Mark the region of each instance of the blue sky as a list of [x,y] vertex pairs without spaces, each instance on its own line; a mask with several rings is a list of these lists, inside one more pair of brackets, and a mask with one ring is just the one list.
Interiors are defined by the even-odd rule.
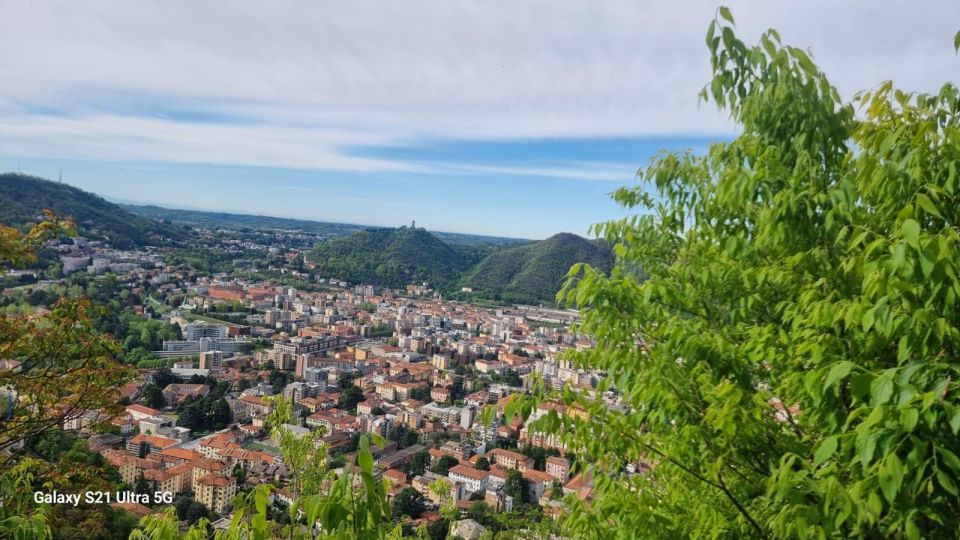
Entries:
[[[404,148],[359,148],[356,155],[394,160],[428,168],[431,172],[331,172],[290,168],[23,158],[0,158],[0,170],[18,170],[56,180],[62,169],[65,182],[120,202],[140,202],[180,208],[213,210],[397,227],[416,219],[418,225],[434,230],[534,238],[542,238],[561,231],[585,235],[590,224],[624,215],[624,211],[611,201],[608,194],[619,186],[632,184],[636,169],[661,149],[705,151],[713,137],[648,137],[612,139],[576,139],[509,142],[444,141]],[[556,177],[568,173],[573,177]]]
[[[107,1],[91,6],[63,0],[32,2],[0,2],[0,168],[56,178],[62,168],[64,181],[115,200],[376,225],[418,224],[434,230],[539,238],[561,231],[584,234],[590,224],[624,215],[607,197],[660,149],[705,151],[710,142],[730,138],[736,131],[724,114],[695,97],[711,73],[702,35],[717,9],[717,2],[553,1],[460,0],[323,4],[178,1],[160,3]],[[740,35],[749,43],[768,27],[776,27],[787,43],[808,49],[845,96],[889,78],[906,90],[935,91],[959,66],[951,44],[960,4],[922,0],[910,11],[892,0],[760,2],[730,1]]]

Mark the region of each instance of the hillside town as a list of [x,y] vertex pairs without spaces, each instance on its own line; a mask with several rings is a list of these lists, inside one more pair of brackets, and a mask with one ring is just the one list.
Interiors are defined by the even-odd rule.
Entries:
[[[102,418],[99,411],[85,411],[62,426],[87,438],[90,448],[118,470],[124,484],[143,492],[164,492],[203,506],[216,527],[228,527],[235,495],[267,482],[276,487],[270,501],[282,508],[298,496],[287,484],[291,474],[271,433],[270,416],[279,399],[290,405],[294,417],[284,428],[301,437],[319,430],[328,453],[328,466],[342,474],[352,468],[360,434],[370,434],[382,442],[373,447],[377,476],[390,482],[389,498],[412,488],[422,497],[424,508],[410,525],[438,520],[441,504],[458,507],[463,538],[479,537],[485,527],[470,517],[472,511],[509,512],[521,504],[539,506],[546,513],[560,511],[565,494],[587,499],[592,491],[589,470],[576,460],[559,437],[538,432],[529,423],[565,405],[544,403],[526,419],[506,417],[505,408],[512,394],[527,392],[534,380],[553,390],[594,391],[602,375],[574,367],[564,351],[591,347],[591,342],[570,330],[578,315],[575,311],[533,306],[485,307],[446,300],[427,283],[411,284],[401,291],[316,276],[306,291],[269,279],[255,280],[225,272],[203,274],[183,265],[166,264],[158,251],[117,251],[81,239],[59,248],[64,273],[85,272],[94,280],[113,279],[142,302],[129,306],[137,317],[173,327],[179,339],[164,339],[134,380],[119,390],[118,399],[127,406],[106,431],[92,429]],[[311,274],[293,269],[301,256],[300,252],[277,253],[276,264],[262,270],[309,280]],[[193,420],[197,410],[214,401],[227,404],[213,424]],[[139,517],[157,511],[162,507],[128,502],[116,503]],[[606,396],[611,407],[617,407],[615,395]],[[57,280],[35,284],[42,288]]]

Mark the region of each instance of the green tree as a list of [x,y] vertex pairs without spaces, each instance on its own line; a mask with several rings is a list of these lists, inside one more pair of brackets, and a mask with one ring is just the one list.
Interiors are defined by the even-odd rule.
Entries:
[[187,512],[194,500],[192,497],[181,496],[175,501],[174,508],[176,512],[176,515],[179,520],[186,520]]
[[143,390],[143,399],[145,404],[149,407],[156,409],[162,409],[165,405],[165,400],[160,387],[155,384],[151,383],[146,385]]
[[525,501],[527,489],[526,488],[526,481],[522,476],[520,472],[514,469],[508,470],[504,484],[504,493],[509,496],[513,497],[514,503],[515,505],[519,505]]
[[449,522],[445,519],[440,519],[432,522],[427,526],[427,535],[430,540],[443,540],[447,538],[449,527]]
[[[960,92],[950,83],[933,95],[901,93],[888,82],[845,103],[803,50],[782,45],[775,30],[764,33],[755,47],[737,39],[729,11],[722,8],[706,34],[714,76],[701,95],[729,111],[740,130],[732,141],[712,145],[708,154],[662,153],[641,173],[642,184],[617,190],[613,199],[638,215],[597,226],[595,232],[613,246],[618,259],[609,276],[576,264],[559,299],[583,311],[578,331],[594,336],[596,347],[570,355],[577,366],[609,373],[593,396],[568,392],[558,398],[587,414],[559,416],[552,412],[528,428],[555,432],[592,470],[595,487],[590,503],[573,502],[566,523],[573,537],[804,537],[929,538],[954,537],[960,529],[960,457],[960,365],[955,361],[960,347],[960,244],[957,170],[960,166]],[[600,397],[614,387],[625,407],[610,409]],[[647,474],[623,475],[625,465],[641,461],[652,467]],[[509,411],[529,410],[529,400],[515,399]],[[537,383],[536,399],[551,396]]]
[[151,494],[151,487],[150,483],[146,480],[143,474],[140,474],[137,479],[134,486],[134,491],[138,494]]
[[412,446],[418,443],[419,437],[418,432],[411,430],[406,430],[400,437],[398,441],[398,447],[402,449]]
[[[93,309],[89,299],[64,297],[56,303],[50,313],[40,317],[13,319],[0,314],[0,358],[17,360],[17,369],[0,369],[0,464],[0,538],[47,538],[52,535],[51,522],[61,531],[70,519],[81,524],[95,536],[107,533],[106,526],[110,518],[108,511],[89,511],[85,517],[77,513],[86,510],[37,504],[31,499],[36,487],[42,485],[72,493],[90,489],[110,489],[101,461],[85,452],[85,446],[72,445],[53,463],[15,451],[30,441],[59,431],[64,423],[89,410],[101,411],[104,420],[119,412],[115,390],[132,377],[132,372],[115,360],[120,347],[113,339],[98,332],[93,321]],[[0,224],[0,273],[12,266],[23,266],[38,261],[36,250],[62,233],[73,234],[72,225],[44,211],[46,219],[25,233]]]
[[363,392],[357,386],[350,384],[341,391],[338,406],[341,410],[355,411],[357,404],[365,399]]
[[475,463],[475,469],[479,470],[490,471],[490,465],[489,460],[485,457],[480,457]]
[[205,505],[197,501],[192,501],[188,507],[184,518],[187,523],[191,525],[195,524],[203,518],[210,518],[210,511]]
[[473,502],[472,502],[466,513],[467,518],[472,519],[478,523],[487,526],[490,522],[490,515],[493,509],[483,500],[478,500]]
[[415,519],[419,518],[425,509],[425,498],[420,492],[411,487],[405,487],[394,498],[391,509],[394,520],[406,516]]
[[413,457],[407,471],[409,476],[414,477],[412,476],[422,475],[425,471],[430,462],[429,452],[426,450],[419,450]]
[[459,464],[459,460],[449,455],[444,455],[438,459],[437,463],[433,467],[431,471],[442,476],[446,476],[450,468],[451,468]]

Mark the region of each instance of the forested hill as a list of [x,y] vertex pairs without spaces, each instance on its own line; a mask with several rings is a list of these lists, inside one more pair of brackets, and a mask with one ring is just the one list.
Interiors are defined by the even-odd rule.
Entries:
[[502,249],[486,257],[463,278],[462,285],[471,288],[477,293],[498,301],[528,303],[555,303],[555,296],[571,266],[577,263],[587,263],[606,272],[611,269],[614,258],[612,252],[606,245],[568,233],[560,233],[541,241]]
[[0,223],[16,227],[39,221],[44,209],[51,209],[57,216],[73,218],[79,234],[89,238],[107,241],[112,247],[123,248],[148,245],[167,245],[180,241],[190,233],[186,228],[159,222],[132,214],[96,195],[68,185],[32,176],[14,173],[1,173],[0,178]]
[[307,257],[308,261],[315,263],[317,271],[323,276],[343,279],[356,283],[370,283],[398,288],[411,283],[428,282],[434,287],[446,288],[454,286],[461,276],[478,261],[483,251],[460,246],[454,247],[423,229],[402,227],[395,229],[383,228],[363,230],[345,237],[328,240],[317,244]]
[[553,303],[565,275],[573,264],[583,261],[608,272],[612,265],[612,252],[602,244],[568,233],[561,233],[542,241],[506,247],[488,245],[483,247],[450,245],[425,230],[405,228],[395,229],[369,229],[348,236],[319,243],[306,259],[314,263],[320,276],[400,288],[409,283],[428,282],[437,289],[454,292],[463,287],[473,288],[476,297],[506,302],[531,303]]

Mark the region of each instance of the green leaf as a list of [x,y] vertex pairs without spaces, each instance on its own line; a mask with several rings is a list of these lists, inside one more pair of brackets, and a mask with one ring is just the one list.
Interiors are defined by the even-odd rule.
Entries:
[[730,9],[724,6],[720,6],[719,11],[720,17],[727,21],[731,24],[736,25]]
[[954,38],[954,42],[955,52],[960,51],[960,31],[959,31],[955,34]]
[[890,377],[886,376],[882,376],[876,378],[871,385],[871,394],[874,399],[873,403],[876,405],[881,405],[887,403],[893,395],[894,385]]
[[902,427],[909,432],[914,430],[919,418],[919,411],[914,408],[909,408],[900,410],[900,422]]
[[922,534],[920,530],[916,524],[912,519],[908,518],[905,525],[905,534],[908,540],[919,540],[922,538]]
[[828,460],[836,452],[838,445],[838,440],[837,436],[830,436],[823,440],[814,455],[814,465],[819,466]]
[[943,447],[938,447],[937,452],[942,458],[944,463],[953,470],[955,474],[960,474],[960,458],[954,453],[948,449]]
[[866,505],[868,510],[875,516],[878,516],[882,510],[882,500],[877,496],[875,492],[871,492],[868,497]]
[[850,378],[850,389],[854,396],[860,399],[865,400],[869,394],[871,384],[875,377],[871,373],[867,372],[865,373],[855,373]]
[[876,437],[871,435],[867,437],[866,441],[860,450],[860,460],[863,467],[867,467],[872,461],[876,446]]
[[915,249],[919,249],[919,240],[920,226],[914,219],[905,219],[902,225],[901,229],[904,239],[907,243],[909,245]]
[[861,319],[862,327],[864,332],[868,332],[872,328],[875,321],[875,308],[872,308],[865,311]]
[[944,471],[940,470],[936,473],[937,480],[940,485],[946,490],[953,495],[957,497],[958,493],[957,488],[953,480]]
[[881,490],[889,503],[893,504],[901,487],[904,473],[901,460],[896,454],[890,454],[881,465],[878,476],[878,480],[880,484]]
[[920,207],[930,214],[935,216],[943,220],[943,216],[932,201],[927,195],[923,194],[917,194],[917,201]]
[[960,430],[960,408],[955,408],[949,420],[949,424],[954,435],[957,435]]
[[832,387],[837,382],[842,380],[848,376],[854,364],[849,361],[841,361],[833,366],[829,372],[825,380],[824,385],[825,390]]

